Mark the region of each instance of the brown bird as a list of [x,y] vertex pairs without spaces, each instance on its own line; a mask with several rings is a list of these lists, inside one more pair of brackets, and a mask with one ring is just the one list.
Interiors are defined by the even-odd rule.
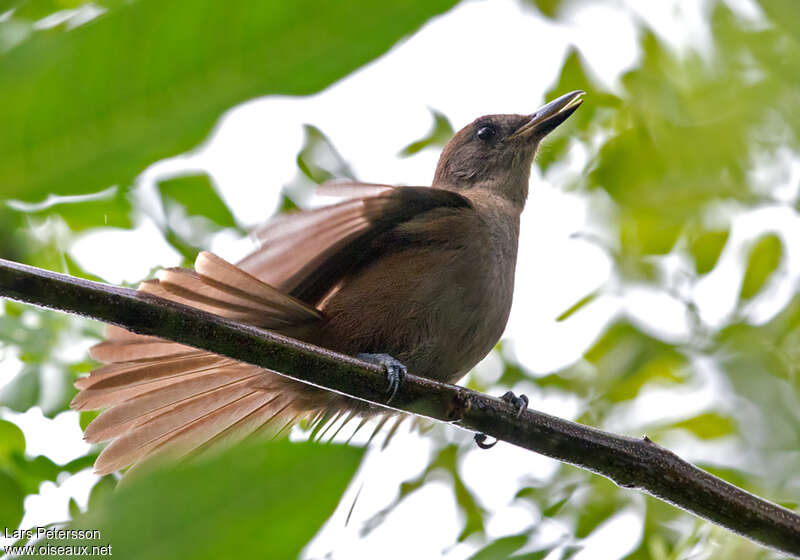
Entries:
[[[431,187],[398,187],[380,184],[337,183],[320,188],[352,197],[330,207],[282,215],[256,232],[261,247],[235,266],[206,251],[198,256],[194,270],[177,268],[161,270],[156,279],[143,282],[139,290],[256,326],[269,329],[318,345],[383,364],[395,391],[405,372],[455,383],[490,351],[503,333],[511,306],[521,213],[526,200],[531,166],[539,141],[580,107],[584,91],[575,91],[559,98],[530,115],[492,115],[481,117],[458,132],[442,151]],[[285,378],[275,372],[175,343],[109,326],[106,340],[92,348],[91,356],[106,364],[75,383],[80,391],[71,404],[76,410],[107,409],[86,428],[85,437],[90,442],[113,440],[96,459],[95,470],[102,474],[163,456],[180,457],[203,450],[220,441],[233,442],[255,433],[279,434],[303,418],[316,426],[338,416],[367,418],[392,411]]]

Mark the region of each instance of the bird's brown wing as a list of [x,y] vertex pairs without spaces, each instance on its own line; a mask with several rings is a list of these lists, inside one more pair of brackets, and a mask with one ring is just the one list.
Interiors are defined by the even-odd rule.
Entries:
[[287,292],[292,277],[306,264],[317,256],[333,254],[350,239],[370,228],[370,222],[364,215],[364,200],[396,188],[386,185],[352,182],[326,182],[318,187],[318,194],[349,199],[338,203],[313,210],[281,214],[254,231],[254,235],[259,242],[259,248],[236,264],[261,280]]
[[322,186],[323,192],[332,191],[342,194],[342,188],[349,194],[358,194],[355,198],[315,210],[282,215],[255,233],[261,244],[260,248],[238,263],[241,268],[265,282],[314,306],[342,279],[377,255],[369,251],[370,242],[383,233],[429,210],[445,207],[461,208],[471,205],[467,199],[455,192],[427,187],[392,187],[385,185],[349,182],[345,183],[329,183]]
[[[106,473],[162,455],[180,457],[221,440],[236,441],[256,431],[276,433],[302,418],[329,418],[337,401],[319,396],[327,392],[305,390],[304,384],[292,383],[271,371],[154,337],[136,335],[116,327],[108,327],[107,340],[92,348],[92,357],[106,364],[75,383],[80,391],[71,405],[80,410],[108,408],[88,426],[84,437],[91,442],[111,440],[94,465],[97,472]],[[427,188],[403,187],[365,196],[317,210],[287,215],[259,231],[263,247],[235,266],[210,253],[200,253],[193,270],[169,269],[159,272],[158,279],[141,283],[142,291],[249,324],[309,339],[321,315],[314,304],[340,281],[374,256],[370,251],[370,240],[429,209],[444,207],[461,207],[469,203],[456,193]]]

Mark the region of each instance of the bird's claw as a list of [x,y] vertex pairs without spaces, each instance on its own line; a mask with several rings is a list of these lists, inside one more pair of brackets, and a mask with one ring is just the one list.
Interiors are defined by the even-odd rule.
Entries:
[[376,354],[366,353],[360,353],[357,357],[363,360],[385,367],[387,378],[389,385],[387,392],[389,396],[386,402],[387,405],[393,400],[407,373],[407,369],[405,365],[390,355],[383,353]]
[[501,399],[518,408],[516,416],[518,419],[522,414],[528,407],[529,401],[528,397],[522,393],[518,398],[512,391],[507,391],[501,398]]
[[496,445],[498,439],[491,443],[486,444],[487,435],[483,433],[476,433],[474,437],[475,442],[478,447],[482,449],[489,449]]
[[[518,397],[511,391],[507,391],[501,398],[501,399],[517,408],[516,416],[518,419],[527,408],[530,401],[526,395],[522,394]],[[477,446],[482,449],[489,449],[496,445],[498,439],[491,443],[486,443],[487,435],[483,433],[476,433],[474,439]]]

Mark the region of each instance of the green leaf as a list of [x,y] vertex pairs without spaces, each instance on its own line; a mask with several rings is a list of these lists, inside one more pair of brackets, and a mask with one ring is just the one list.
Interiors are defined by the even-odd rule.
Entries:
[[96,460],[99,453],[95,452],[90,452],[85,455],[72,460],[60,467],[63,472],[67,472],[73,474],[92,466]]
[[714,412],[709,412],[694,417],[671,425],[670,428],[686,429],[702,439],[712,439],[736,433],[736,423],[730,418]]
[[358,0],[330,3],[301,0],[292,3],[200,0],[141,0],[118,5],[94,20],[69,31],[37,32],[0,57],[0,119],[4,131],[0,136],[0,182],[7,198],[42,199],[49,193],[70,194],[93,192],[135,176],[151,162],[188,150],[202,141],[224,110],[249,99],[270,94],[305,95],[317,92],[388,50],[396,41],[455,4],[455,0],[419,0],[399,3]]
[[751,249],[746,266],[746,270],[739,296],[740,300],[746,300],[750,299],[760,292],[768,280],[779,267],[783,251],[782,243],[779,237],[773,233],[761,238]]
[[527,533],[504,537],[498,539],[481,549],[473,555],[469,557],[469,560],[492,560],[508,558],[515,552],[524,546],[529,538]]
[[204,173],[187,175],[159,181],[158,186],[165,208],[169,209],[170,206],[176,203],[183,207],[187,214],[191,216],[202,216],[223,228],[229,228],[236,227],[235,219],[226,205],[220,197],[213,185],[209,176]]
[[484,528],[484,511],[476,499],[463,482],[459,474],[455,473],[453,476],[454,489],[457,502],[464,513],[466,517],[466,522],[464,527],[460,533],[457,540],[461,542],[471,535],[477,533],[483,532]]
[[3,13],[7,11],[18,7],[18,6],[23,3],[27,0],[0,0],[0,13]]
[[771,429],[763,431],[758,437],[749,437],[747,443],[754,452],[769,453],[772,449],[797,447],[800,443],[800,431],[797,424],[795,403],[797,396],[797,361],[785,362],[768,325],[757,326],[737,324],[728,327],[718,335],[717,359],[729,382],[739,397],[745,399],[761,411],[762,421]]
[[183,239],[181,235],[180,235],[171,228],[167,228],[163,233],[166,241],[183,256],[183,261],[180,266],[188,267],[192,266],[197,256],[202,249]]
[[81,514],[81,510],[77,503],[75,499],[71,497],[68,503],[68,508],[69,514],[71,519],[75,519],[77,517]]
[[0,340],[6,343],[17,345],[20,351],[22,361],[38,364],[42,363],[49,354],[57,340],[58,336],[62,329],[68,325],[70,320],[66,315],[10,302],[6,302],[5,306],[6,312],[0,316]]
[[47,368],[56,367],[63,370],[70,369],[51,357],[51,353],[63,335],[76,334],[72,329],[76,324],[67,315],[5,302],[5,314],[0,315],[0,340],[5,344],[16,346],[21,360],[24,364],[20,372],[7,384],[0,389],[0,405],[5,405],[14,410],[22,412],[35,405],[41,406],[44,414],[50,417],[66,409],[75,392],[67,375],[50,375]]
[[[597,381],[620,393],[617,397],[631,396],[643,383],[652,378],[680,379],[680,368],[686,364],[686,358],[673,347],[647,335],[626,320],[622,320],[609,327],[599,340],[585,353],[584,358],[604,374]],[[622,379],[632,379],[631,385],[627,388],[620,384]]]
[[[741,59],[750,55],[742,51],[742,41],[733,49],[715,49],[715,60],[708,61],[695,54],[679,57],[661,43],[653,33],[647,32],[642,37],[643,57],[641,63],[622,78],[626,101],[621,104],[611,125],[616,134],[601,147],[588,176],[588,187],[603,188],[627,213],[655,212],[665,222],[683,226],[688,219],[701,217],[709,203],[723,199],[751,201],[754,196],[747,177],[750,160],[748,155],[754,137],[759,137],[758,150],[770,151],[785,143],[780,133],[759,132],[766,120],[780,88],[773,89],[769,79],[754,84],[742,67]],[[726,29],[726,24],[711,27]]]
[[441,147],[445,145],[453,135],[454,131],[450,122],[446,116],[438,111],[431,109],[432,116],[434,117],[434,122],[430,131],[422,138],[408,145],[400,151],[399,156],[403,157],[407,157],[419,152],[428,147]]
[[303,145],[297,156],[297,165],[305,176],[312,181],[318,184],[331,179],[342,178],[355,178],[352,170],[334,146],[330,139],[317,128],[311,125],[304,125],[304,132],[305,137]]
[[182,558],[204,559],[221,558],[295,558],[332,512],[363,455],[363,450],[345,446],[282,441],[267,443],[262,441],[238,446],[221,454],[148,472],[141,472],[124,481],[114,493],[104,489],[104,497],[98,498],[93,490],[88,511],[72,522],[71,527],[100,529],[101,541],[87,541],[80,544],[113,544],[114,555],[141,559]]
[[568,495],[555,502],[542,510],[542,517],[552,517],[557,514],[568,501],[571,497],[571,495]]
[[562,6],[564,0],[528,0],[533,4],[534,4],[541,13],[549,18],[555,18]]
[[13,209],[6,204],[0,201],[0,258],[20,262],[27,262],[27,257],[31,253],[32,249],[27,240],[28,235],[21,234],[22,229],[28,225],[27,216],[22,212]]
[[11,381],[0,390],[0,405],[6,406],[12,410],[19,412],[23,412],[27,410],[38,402],[40,397],[40,371],[39,367],[26,365],[21,372],[16,375]]
[[17,481],[4,471],[0,470],[0,527],[12,528],[16,528],[22,520],[24,513],[23,503],[25,494]]
[[[593,124],[597,124],[598,110],[605,108],[615,108],[619,105],[620,101],[617,97],[607,92],[591,75],[583,58],[577,49],[570,48],[562,65],[558,81],[545,93],[545,100],[549,102],[566,93],[576,90],[583,90],[587,92],[586,101],[581,108],[544,141],[537,154],[536,161],[540,168],[546,171],[552,164],[560,159],[566,152],[570,139],[576,136],[581,137]],[[556,4],[548,0],[547,4]],[[536,2],[541,9],[540,2]]]
[[683,371],[687,363],[685,358],[677,353],[665,352],[655,356],[629,372],[612,387],[608,394],[608,398],[613,402],[622,402],[636,397],[641,389],[647,384],[657,381],[663,384],[677,384],[683,380]]
[[99,479],[92,488],[89,495],[88,504],[88,510],[91,512],[107,506],[107,502],[111,499],[118,483],[115,477],[111,475],[106,475]]
[[[30,458],[25,455],[25,440],[22,431],[14,424],[4,420],[0,420],[0,470],[15,480],[16,485],[25,494],[37,493],[42,481],[56,481],[58,476],[62,472],[78,472],[74,467],[79,466],[83,468],[87,464],[79,465],[74,461],[62,466],[56,464],[48,457],[41,455]],[[96,455],[92,453],[92,460]]]
[[3,5],[16,6],[14,17],[34,20],[38,20],[60,11],[74,9],[84,5],[92,3],[98,6],[110,6],[125,0],[96,0],[93,2],[90,0],[4,0],[0,2],[0,13],[4,12]]
[[79,422],[81,430],[84,431],[87,427],[100,413],[100,411],[81,411],[79,414]]
[[575,531],[575,536],[582,539],[589,535],[593,531],[604,521],[610,517],[626,500],[618,487],[606,479],[595,476],[591,481],[590,498],[580,506],[577,518],[577,525]]
[[576,90],[582,90],[586,91],[589,102],[585,103],[577,113],[566,122],[579,123],[578,129],[582,129],[591,121],[591,117],[595,115],[598,108],[618,108],[622,102],[618,97],[608,92],[591,74],[584,59],[578,50],[573,47],[568,50],[556,84],[546,92],[545,99],[549,102],[566,93]]
[[457,540],[461,542],[474,533],[484,532],[484,511],[472,493],[463,482],[458,471],[458,447],[454,445],[448,445],[442,449],[436,459],[431,463],[426,471],[426,475],[437,468],[445,469],[452,476],[456,501],[466,517],[466,522]]
[[23,455],[24,453],[26,444],[24,435],[20,428],[11,422],[4,420],[0,420],[0,463],[3,459],[7,459],[14,455]]
[[599,293],[600,292],[596,291],[585,296],[578,301],[563,312],[556,318],[556,322],[561,322],[565,320],[581,309],[588,304],[598,297]]
[[9,465],[9,473],[14,475],[17,482],[26,494],[37,493],[42,482],[47,481],[56,481],[58,475],[62,470],[59,466],[46,456],[39,455],[31,459],[21,456],[15,456],[13,464]]
[[695,269],[698,275],[702,275],[711,271],[714,267],[729,237],[729,231],[701,231],[690,238],[688,250],[693,259]]
[[784,28],[786,33],[792,36],[797,37],[800,32],[800,5],[792,0],[772,0],[768,1],[763,1],[759,2],[760,8],[764,10],[770,18],[775,24]]
[[76,391],[69,383],[65,376],[45,376],[42,368],[37,365],[27,365],[6,385],[0,391],[0,405],[4,405],[15,411],[23,412],[34,406],[41,407],[43,414],[50,418],[67,409],[70,401],[75,395]]
[[64,8],[58,0],[21,0],[18,4],[15,11],[14,16],[25,19],[37,20],[56,12]]
[[634,255],[662,255],[670,252],[680,236],[682,229],[682,223],[666,219],[662,215],[640,212],[628,214],[621,218],[620,235],[623,252]]
[[567,506],[576,494],[576,490],[581,486],[583,479],[577,478],[565,471],[564,476],[560,476],[553,481],[537,486],[526,486],[517,492],[515,499],[523,499],[528,500],[541,510],[541,517],[546,518],[555,517]]
[[294,202],[290,196],[285,193],[283,193],[281,197],[281,201],[279,209],[280,213],[295,211],[299,209],[298,205]]
[[83,200],[84,197],[76,197],[78,200],[67,200],[30,213],[36,216],[58,215],[62,218],[72,231],[81,231],[96,227],[113,227],[127,229],[132,228],[132,207],[129,197],[129,188],[123,188],[115,187],[98,193],[89,200]]

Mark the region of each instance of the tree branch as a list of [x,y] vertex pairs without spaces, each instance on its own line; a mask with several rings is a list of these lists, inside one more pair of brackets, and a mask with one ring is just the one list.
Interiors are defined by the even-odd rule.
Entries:
[[[800,557],[800,515],[762,499],[705,472],[645,437],[641,439],[620,436],[530,410],[517,417],[515,408],[502,400],[461,387],[408,375],[392,402],[392,408],[425,416],[491,435],[496,438],[603,475],[625,488],[636,488],[766,546]],[[40,306],[77,314],[123,327],[137,333],[156,336],[192,346],[276,371],[288,377],[378,404],[384,403],[388,383],[382,368],[347,356],[133,290],[84,280],[0,259],[0,296]]]

